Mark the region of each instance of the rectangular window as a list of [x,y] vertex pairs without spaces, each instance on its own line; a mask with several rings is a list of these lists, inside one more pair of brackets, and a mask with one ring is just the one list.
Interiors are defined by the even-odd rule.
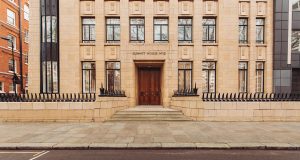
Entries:
[[29,41],[29,31],[27,30],[25,30],[24,42],[28,43]]
[[259,44],[264,44],[265,28],[265,19],[263,18],[257,18],[256,21],[256,43]]
[[85,43],[94,43],[95,41],[95,18],[83,18],[82,21],[82,42]]
[[239,21],[239,43],[242,44],[247,44],[248,42],[248,19],[246,18],[240,18]]
[[43,16],[42,19],[42,33],[43,31],[42,36],[43,34],[42,38],[42,42],[55,43],[57,42],[57,17],[55,16]]
[[144,42],[145,34],[144,32],[145,28],[145,23],[144,18],[130,18],[130,41],[133,42]]
[[28,21],[29,21],[29,6],[25,4],[24,7],[24,19]]
[[120,41],[120,18],[107,18],[106,21],[106,39],[107,43],[119,43]]
[[192,62],[178,62],[178,90],[184,90],[191,89],[192,87]]
[[293,31],[292,34],[292,51],[299,52],[300,52],[300,30],[298,31]]
[[25,58],[24,56],[25,62],[23,63],[28,64],[28,53],[25,53]]
[[14,61],[11,59],[9,59],[8,66],[9,72],[15,72],[13,71],[17,72],[17,68],[15,67],[17,67],[16,60]]
[[248,63],[246,62],[239,62],[239,67],[238,65],[239,71],[239,92],[243,93],[247,93],[248,85]]
[[95,62],[82,62],[82,89],[83,93],[95,93],[96,85],[96,81]]
[[168,31],[168,19],[166,18],[154,18],[154,42],[168,42],[169,38]]
[[256,92],[259,93],[263,93],[264,91],[264,62],[256,62]]
[[4,93],[4,82],[0,82],[0,93]]
[[216,62],[203,62],[202,65],[202,72],[203,82],[202,89],[203,87],[203,92],[208,93],[215,93],[216,91]]
[[[16,83],[14,87],[14,84],[9,84],[9,93],[15,93],[14,91],[16,87],[17,88],[17,84]],[[16,89],[16,94],[18,90]]]
[[120,62],[106,62],[106,81],[107,89],[110,90],[121,90],[121,66]]
[[179,18],[178,21],[178,42],[181,43],[192,43],[192,18]]
[[8,48],[12,49],[10,48],[12,48],[12,44],[15,51],[16,49],[16,37],[11,35],[8,35],[7,38],[11,40],[8,41]]
[[16,25],[15,22],[16,24],[15,19],[16,19],[15,14],[14,12],[8,9],[7,10],[7,23],[11,25],[15,25],[14,26]]
[[216,43],[216,19],[214,18],[203,18],[203,23],[202,21],[203,29],[203,43]]

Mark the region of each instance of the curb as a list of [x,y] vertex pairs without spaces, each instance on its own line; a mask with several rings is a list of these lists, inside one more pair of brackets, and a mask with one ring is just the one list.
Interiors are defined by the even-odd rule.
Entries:
[[147,143],[145,144],[129,143],[80,143],[82,144],[77,143],[0,143],[0,150],[93,150],[116,149],[120,150],[141,149],[187,149],[210,150],[300,150],[300,144],[278,143]]

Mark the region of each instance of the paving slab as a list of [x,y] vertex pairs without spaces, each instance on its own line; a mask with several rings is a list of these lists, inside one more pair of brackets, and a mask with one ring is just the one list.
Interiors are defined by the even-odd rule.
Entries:
[[126,143],[93,143],[89,145],[89,148],[92,149],[97,149],[112,148],[116,148],[114,149],[119,148],[127,148],[128,144]]

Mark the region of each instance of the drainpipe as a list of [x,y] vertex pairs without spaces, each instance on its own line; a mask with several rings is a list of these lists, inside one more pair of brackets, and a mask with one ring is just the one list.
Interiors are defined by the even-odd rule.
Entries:
[[20,57],[19,61],[20,65],[19,63],[20,67],[20,83],[21,93],[24,93],[23,82],[23,50],[22,45],[23,47],[22,30],[22,1],[24,0],[19,0],[19,37],[20,43],[19,41],[20,53]]

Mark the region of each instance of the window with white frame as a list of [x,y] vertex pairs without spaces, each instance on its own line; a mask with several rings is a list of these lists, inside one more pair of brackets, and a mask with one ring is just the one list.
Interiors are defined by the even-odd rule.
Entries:
[[[16,63],[16,59],[13,63],[13,61],[11,58],[8,63],[8,66],[9,72],[13,72],[15,70],[16,73],[17,71],[17,67],[16,69],[17,64]],[[15,63],[14,64],[14,62],[15,62]]]
[[[12,45],[14,46],[14,50],[16,50],[16,37],[15,36],[9,35],[6,37],[11,40],[8,41],[8,48],[10,48],[10,49],[12,48]],[[11,42],[13,42],[11,43]],[[12,44],[12,43],[14,43]]]
[[13,86],[15,85],[11,83],[10,85],[9,83],[9,93],[14,93],[14,88],[18,86],[17,85]]
[[28,43],[29,41],[29,31],[27,30],[25,30],[24,42]]
[[12,11],[8,9],[7,10],[7,23],[11,25],[14,25],[15,27],[15,20],[16,16],[15,18],[15,13]]
[[0,93],[4,93],[4,82],[0,82]]
[[25,53],[25,62],[23,63],[28,64],[28,53]]
[[24,6],[24,19],[29,21],[29,7],[26,3]]

